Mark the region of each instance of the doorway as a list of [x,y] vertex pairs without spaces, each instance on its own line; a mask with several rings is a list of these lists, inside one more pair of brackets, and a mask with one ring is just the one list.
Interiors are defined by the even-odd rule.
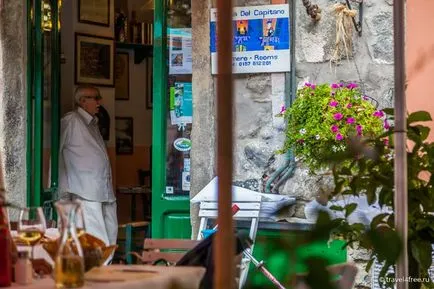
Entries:
[[[52,205],[57,196],[57,175],[60,120],[61,116],[75,108],[74,91],[79,84],[95,85],[103,97],[100,119],[100,131],[105,140],[112,167],[113,183],[118,199],[118,217],[120,223],[136,220],[152,220],[153,237],[190,237],[189,190],[191,110],[180,111],[180,106],[173,103],[182,95],[187,107],[191,106],[191,69],[181,63],[191,63],[191,4],[189,0],[152,1],[148,0],[83,0],[71,1],[49,0],[38,1],[28,0],[28,117],[29,121],[27,157],[28,163],[28,199],[30,205],[44,205],[50,218],[55,219]],[[180,42],[187,44],[187,52],[178,46]],[[179,55],[189,56],[181,61]],[[143,198],[143,191],[150,192]],[[180,118],[180,112],[186,116]]]

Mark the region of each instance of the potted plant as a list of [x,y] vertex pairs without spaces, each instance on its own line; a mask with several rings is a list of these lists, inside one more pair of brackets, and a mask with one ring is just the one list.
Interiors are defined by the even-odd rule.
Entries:
[[[387,273],[388,269],[392,268],[401,253],[401,242],[394,226],[394,176],[393,129],[384,134],[356,142],[348,146],[345,151],[335,157],[332,164],[335,188],[329,199],[334,199],[345,195],[366,196],[369,204],[376,202],[382,207],[387,207],[391,209],[389,213],[382,213],[374,218],[367,229],[361,224],[349,224],[345,217],[334,221],[333,233],[346,241],[347,246],[351,246],[356,243],[371,252],[371,259],[366,268],[367,272],[375,259],[383,264],[380,277],[384,277]],[[407,116],[407,135],[409,142],[407,152],[408,176],[408,245],[409,275],[413,278],[413,282],[409,282],[409,288],[420,288],[422,284],[428,288],[434,288],[433,280],[430,280],[428,271],[432,263],[432,246],[434,242],[434,175],[434,142],[426,140],[431,129],[419,123],[432,120],[428,112],[418,111]],[[355,203],[344,207],[332,207],[332,209],[344,212],[347,217],[358,207]],[[386,109],[389,118],[393,121],[393,109]],[[388,279],[380,278],[380,283]],[[343,166],[343,162],[348,165]]]
[[340,83],[316,85],[309,83],[305,83],[304,87],[298,90],[297,97],[291,107],[283,113],[287,122],[286,140],[282,151],[293,150],[294,155],[313,172],[329,167],[328,161],[329,155],[347,150],[348,141],[352,136],[363,137],[368,137],[382,134],[389,125],[385,119],[384,112],[377,110],[370,97],[363,95],[357,84],[353,83]]

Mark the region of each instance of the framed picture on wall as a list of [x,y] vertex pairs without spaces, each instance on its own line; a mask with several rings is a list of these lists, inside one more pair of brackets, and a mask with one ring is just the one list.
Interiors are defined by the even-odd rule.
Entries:
[[75,84],[91,84],[101,86],[114,86],[114,43],[113,38],[100,37],[79,33],[75,33]]
[[129,100],[129,52],[117,52],[115,59],[115,100]]
[[152,109],[153,107],[153,59],[152,57],[148,57],[147,59],[146,57],[146,71],[147,83],[146,102],[146,108],[148,109]]
[[84,23],[110,27],[110,0],[78,0],[78,22]]
[[116,150],[116,154],[120,155],[127,154],[133,154],[134,150],[133,125],[133,117],[115,117],[115,126]]

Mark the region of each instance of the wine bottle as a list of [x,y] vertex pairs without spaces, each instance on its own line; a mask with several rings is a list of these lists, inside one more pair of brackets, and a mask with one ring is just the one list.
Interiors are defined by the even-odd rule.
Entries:
[[0,287],[10,287],[12,282],[12,257],[11,253],[12,249],[11,244],[11,238],[7,220],[3,210],[3,204],[0,199]]

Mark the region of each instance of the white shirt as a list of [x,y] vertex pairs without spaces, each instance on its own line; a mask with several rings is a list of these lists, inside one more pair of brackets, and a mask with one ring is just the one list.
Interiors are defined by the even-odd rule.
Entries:
[[89,201],[106,202],[111,202],[115,200],[112,184],[112,176],[110,163],[105,144],[97,126],[97,119],[81,108],[66,114],[61,121],[61,132],[59,150],[59,192],[61,197],[68,193],[73,193]]

